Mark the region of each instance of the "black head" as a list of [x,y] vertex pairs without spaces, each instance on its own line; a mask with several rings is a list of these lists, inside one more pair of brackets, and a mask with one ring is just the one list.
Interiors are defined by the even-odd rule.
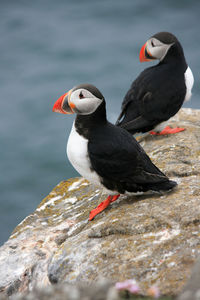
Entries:
[[156,39],[164,44],[168,45],[170,44],[177,43],[178,41],[178,40],[172,33],[166,32],[161,32],[157,33],[151,37],[151,39],[155,38]]
[[54,105],[53,111],[59,112],[62,113],[76,113],[80,115],[89,115],[94,113],[97,109],[105,100],[103,96],[99,90],[94,86],[90,84],[81,84],[77,86],[76,86],[66,93],[59,98]]
[[153,60],[157,59],[161,61],[168,57],[176,57],[181,59],[184,58],[183,50],[181,45],[177,38],[171,33],[167,32],[159,32],[154,35],[148,39],[141,49],[140,54],[140,62]]

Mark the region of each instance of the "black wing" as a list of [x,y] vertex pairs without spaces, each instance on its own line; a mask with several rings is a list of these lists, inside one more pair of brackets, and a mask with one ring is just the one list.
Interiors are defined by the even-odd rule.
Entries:
[[132,84],[123,101],[122,106],[122,110],[119,116],[116,124],[124,128],[132,133],[141,132],[145,132],[153,129],[158,124],[169,119],[171,117],[176,114],[181,107],[184,100],[186,90],[184,80],[177,80],[184,74],[174,74],[175,72],[171,73],[168,69],[164,70],[166,66],[155,66],[144,70]]
[[109,123],[109,124],[100,130],[95,132],[95,136],[91,139],[88,145],[88,149],[92,167],[102,179],[102,183],[109,189],[118,191],[122,193],[125,191],[145,191],[150,189],[159,190],[158,185],[165,182],[169,182],[168,178],[153,164],[148,156],[134,138],[126,131]]

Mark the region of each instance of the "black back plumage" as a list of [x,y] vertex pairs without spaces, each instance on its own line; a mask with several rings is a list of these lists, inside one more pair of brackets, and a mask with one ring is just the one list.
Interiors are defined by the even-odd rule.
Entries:
[[102,102],[102,103],[94,113],[89,115],[77,115],[75,123],[75,127],[79,134],[88,139],[88,154],[91,165],[91,172],[95,172],[101,177],[101,182],[107,189],[120,192],[118,193],[133,192],[145,192],[150,190],[157,191],[163,191],[172,189],[177,184],[173,181],[171,181],[155,166],[139,144],[127,131],[108,122],[106,118],[105,101]]
[[184,74],[187,68],[187,66],[182,47],[178,40],[172,35],[164,32],[154,35],[155,38],[158,38],[166,43],[174,43],[170,48],[163,60],[161,61],[155,66],[145,69],[136,79],[132,84],[122,103],[121,112],[118,118],[116,125],[121,126],[133,134],[137,132],[146,132],[151,130],[160,123],[167,120],[178,112],[182,105],[186,94],[186,88]]

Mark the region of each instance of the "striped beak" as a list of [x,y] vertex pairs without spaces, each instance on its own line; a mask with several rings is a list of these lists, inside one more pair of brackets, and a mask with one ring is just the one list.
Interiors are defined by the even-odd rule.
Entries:
[[54,112],[66,114],[72,114],[74,113],[73,108],[75,108],[75,105],[69,101],[71,93],[71,89],[70,91],[64,94],[60,97],[58,99],[54,104],[53,109],[52,111]]
[[156,59],[156,57],[155,59],[147,49],[147,41],[142,47],[140,51],[140,55],[139,56],[140,62],[150,61],[151,60]]

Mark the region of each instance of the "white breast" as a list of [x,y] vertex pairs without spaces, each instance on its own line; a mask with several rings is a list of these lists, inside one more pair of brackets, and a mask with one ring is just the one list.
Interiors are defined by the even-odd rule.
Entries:
[[184,75],[185,75],[186,92],[186,93],[185,97],[184,102],[189,100],[191,98],[192,92],[192,88],[194,83],[194,79],[193,74],[190,68],[189,69],[189,65],[188,67]]
[[73,166],[81,176],[82,176],[89,181],[94,184],[100,185],[100,179],[96,172],[92,171],[91,170],[91,164],[88,155],[88,140],[83,137],[79,135],[75,128],[74,123],[68,140],[67,147],[67,155],[69,160]]

